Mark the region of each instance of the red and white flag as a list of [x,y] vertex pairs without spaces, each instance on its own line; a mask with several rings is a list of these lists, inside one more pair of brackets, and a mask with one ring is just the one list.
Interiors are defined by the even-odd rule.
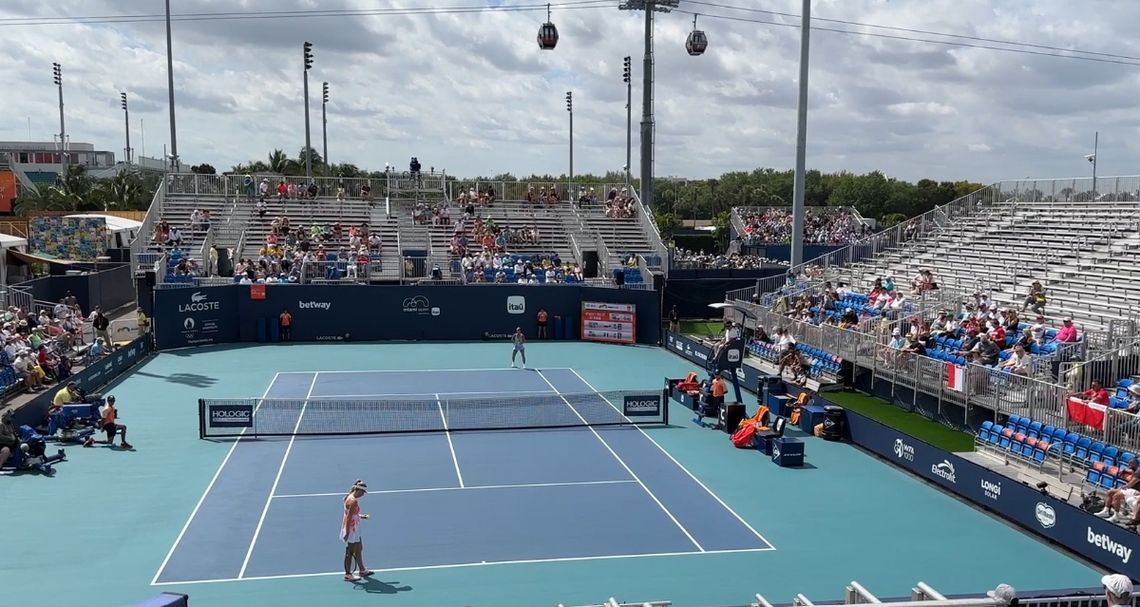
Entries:
[[965,391],[965,380],[967,372],[966,367],[956,365],[952,363],[946,363],[946,388],[960,392]]
[[1070,419],[1089,427],[1100,430],[1104,430],[1105,420],[1105,414],[1106,406],[1080,400],[1076,398],[1070,398],[1067,402],[1067,412]]

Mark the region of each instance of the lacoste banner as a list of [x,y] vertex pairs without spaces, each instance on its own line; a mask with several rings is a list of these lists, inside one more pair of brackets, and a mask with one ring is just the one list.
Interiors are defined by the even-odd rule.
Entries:
[[239,315],[237,302],[239,294],[248,291],[237,286],[217,287],[163,289],[155,291],[154,321],[156,341],[160,349],[229,343],[238,340]]
[[1140,580],[1140,536],[1013,479],[999,474],[953,454],[913,438],[847,409],[847,427],[851,441],[894,464],[1003,517],[1038,535],[1085,557],[1112,571]]

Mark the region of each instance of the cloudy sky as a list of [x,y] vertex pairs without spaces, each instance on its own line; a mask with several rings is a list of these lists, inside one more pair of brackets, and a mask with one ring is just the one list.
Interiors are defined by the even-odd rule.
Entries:
[[[550,0],[562,39],[552,53],[538,50],[535,37],[546,10],[380,15],[376,9],[539,5],[529,0],[172,0],[174,15],[201,15],[173,23],[179,151],[185,163],[208,162],[223,170],[281,147],[294,156],[305,144],[300,45],[312,41],[316,58],[310,81],[314,147],[320,149],[320,82],[330,82],[328,131],[330,159],[375,169],[418,155],[422,163],[462,176],[566,172],[567,165],[566,90],[574,91],[575,171],[621,170],[625,151],[625,88],[621,78],[623,56],[634,56],[633,164],[637,174],[643,14],[616,10],[617,0]],[[812,33],[808,165],[822,170],[883,171],[902,178],[995,180],[1005,178],[1089,175],[1094,132],[1100,132],[1100,175],[1135,174],[1140,127],[1134,107],[1140,90],[1140,49],[1133,32],[1140,10],[1136,0],[815,0],[813,17],[1032,44],[1030,48],[820,20]],[[758,167],[790,168],[794,165],[800,0],[682,0],[681,10],[657,19],[657,175],[702,177]],[[51,62],[63,64],[68,135],[121,154],[124,133],[118,91],[130,94],[132,141],[137,152],[158,158],[169,141],[164,22],[94,23],[73,18],[161,14],[161,2],[150,0],[2,0],[0,18],[5,61],[0,62],[0,140],[49,140],[59,129]],[[1055,53],[1044,46],[1137,58],[1090,55],[1125,65],[834,32],[830,29]],[[244,14],[370,8],[373,14],[325,17],[217,19],[208,13]],[[683,48],[693,11],[711,43],[705,56],[689,57]]]

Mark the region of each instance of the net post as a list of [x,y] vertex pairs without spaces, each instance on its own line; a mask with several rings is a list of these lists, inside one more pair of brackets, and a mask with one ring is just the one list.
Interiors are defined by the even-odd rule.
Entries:
[[206,425],[205,404],[205,400],[200,398],[198,402],[199,439],[201,440],[206,437]]
[[667,385],[662,391],[661,396],[661,400],[662,424],[665,426],[669,426],[669,409],[670,391]]

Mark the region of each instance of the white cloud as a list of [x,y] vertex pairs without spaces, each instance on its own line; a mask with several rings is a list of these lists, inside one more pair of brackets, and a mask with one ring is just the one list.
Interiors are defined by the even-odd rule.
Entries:
[[[633,55],[633,155],[636,174],[641,103],[641,15],[607,6],[579,10],[553,9],[561,39],[555,52],[540,52],[534,38],[545,11],[174,22],[174,47],[179,149],[185,162],[209,162],[223,169],[280,148],[295,155],[304,144],[300,60],[302,40],[314,42],[316,59],[310,87],[314,147],[320,147],[320,82],[330,82],[329,149],[331,159],[373,168],[418,156],[424,164],[462,175],[565,173],[568,123],[563,94],[575,91],[575,172],[618,170],[625,160],[625,87],[621,79],[622,56]],[[1095,131],[1100,131],[1100,173],[1131,173],[1138,128],[1130,100],[1140,80],[1136,67],[840,34],[821,30],[812,34],[808,160],[811,167],[826,170],[883,170],[896,177],[989,180],[1018,175],[1080,174]],[[688,14],[659,15],[657,31],[657,174],[699,177],[769,166],[788,168],[794,157],[798,29],[716,19],[728,14],[795,25],[796,19],[693,5],[711,44],[705,56],[689,57],[682,47],[692,19]],[[167,139],[165,36],[162,22],[87,25],[1,26],[8,56],[0,66],[0,140],[26,139],[28,116],[36,139],[49,140],[58,127],[49,64],[63,63],[68,131],[74,139],[117,151],[123,146],[118,90],[131,94],[134,146],[140,151],[139,120],[146,120],[146,155],[159,156]],[[1129,26],[1140,17],[1140,3],[1105,0],[1095,12],[1062,0],[1029,3],[988,0],[819,0],[814,16],[1140,56]],[[104,0],[4,1],[0,17],[152,13],[154,4]],[[372,0],[184,0],[176,4],[176,13],[378,7]],[[470,6],[461,0],[405,0],[380,7]],[[797,0],[779,0],[763,5],[766,10],[798,13]],[[752,3],[730,0],[724,4],[751,8]],[[850,28],[819,20],[820,28]]]

